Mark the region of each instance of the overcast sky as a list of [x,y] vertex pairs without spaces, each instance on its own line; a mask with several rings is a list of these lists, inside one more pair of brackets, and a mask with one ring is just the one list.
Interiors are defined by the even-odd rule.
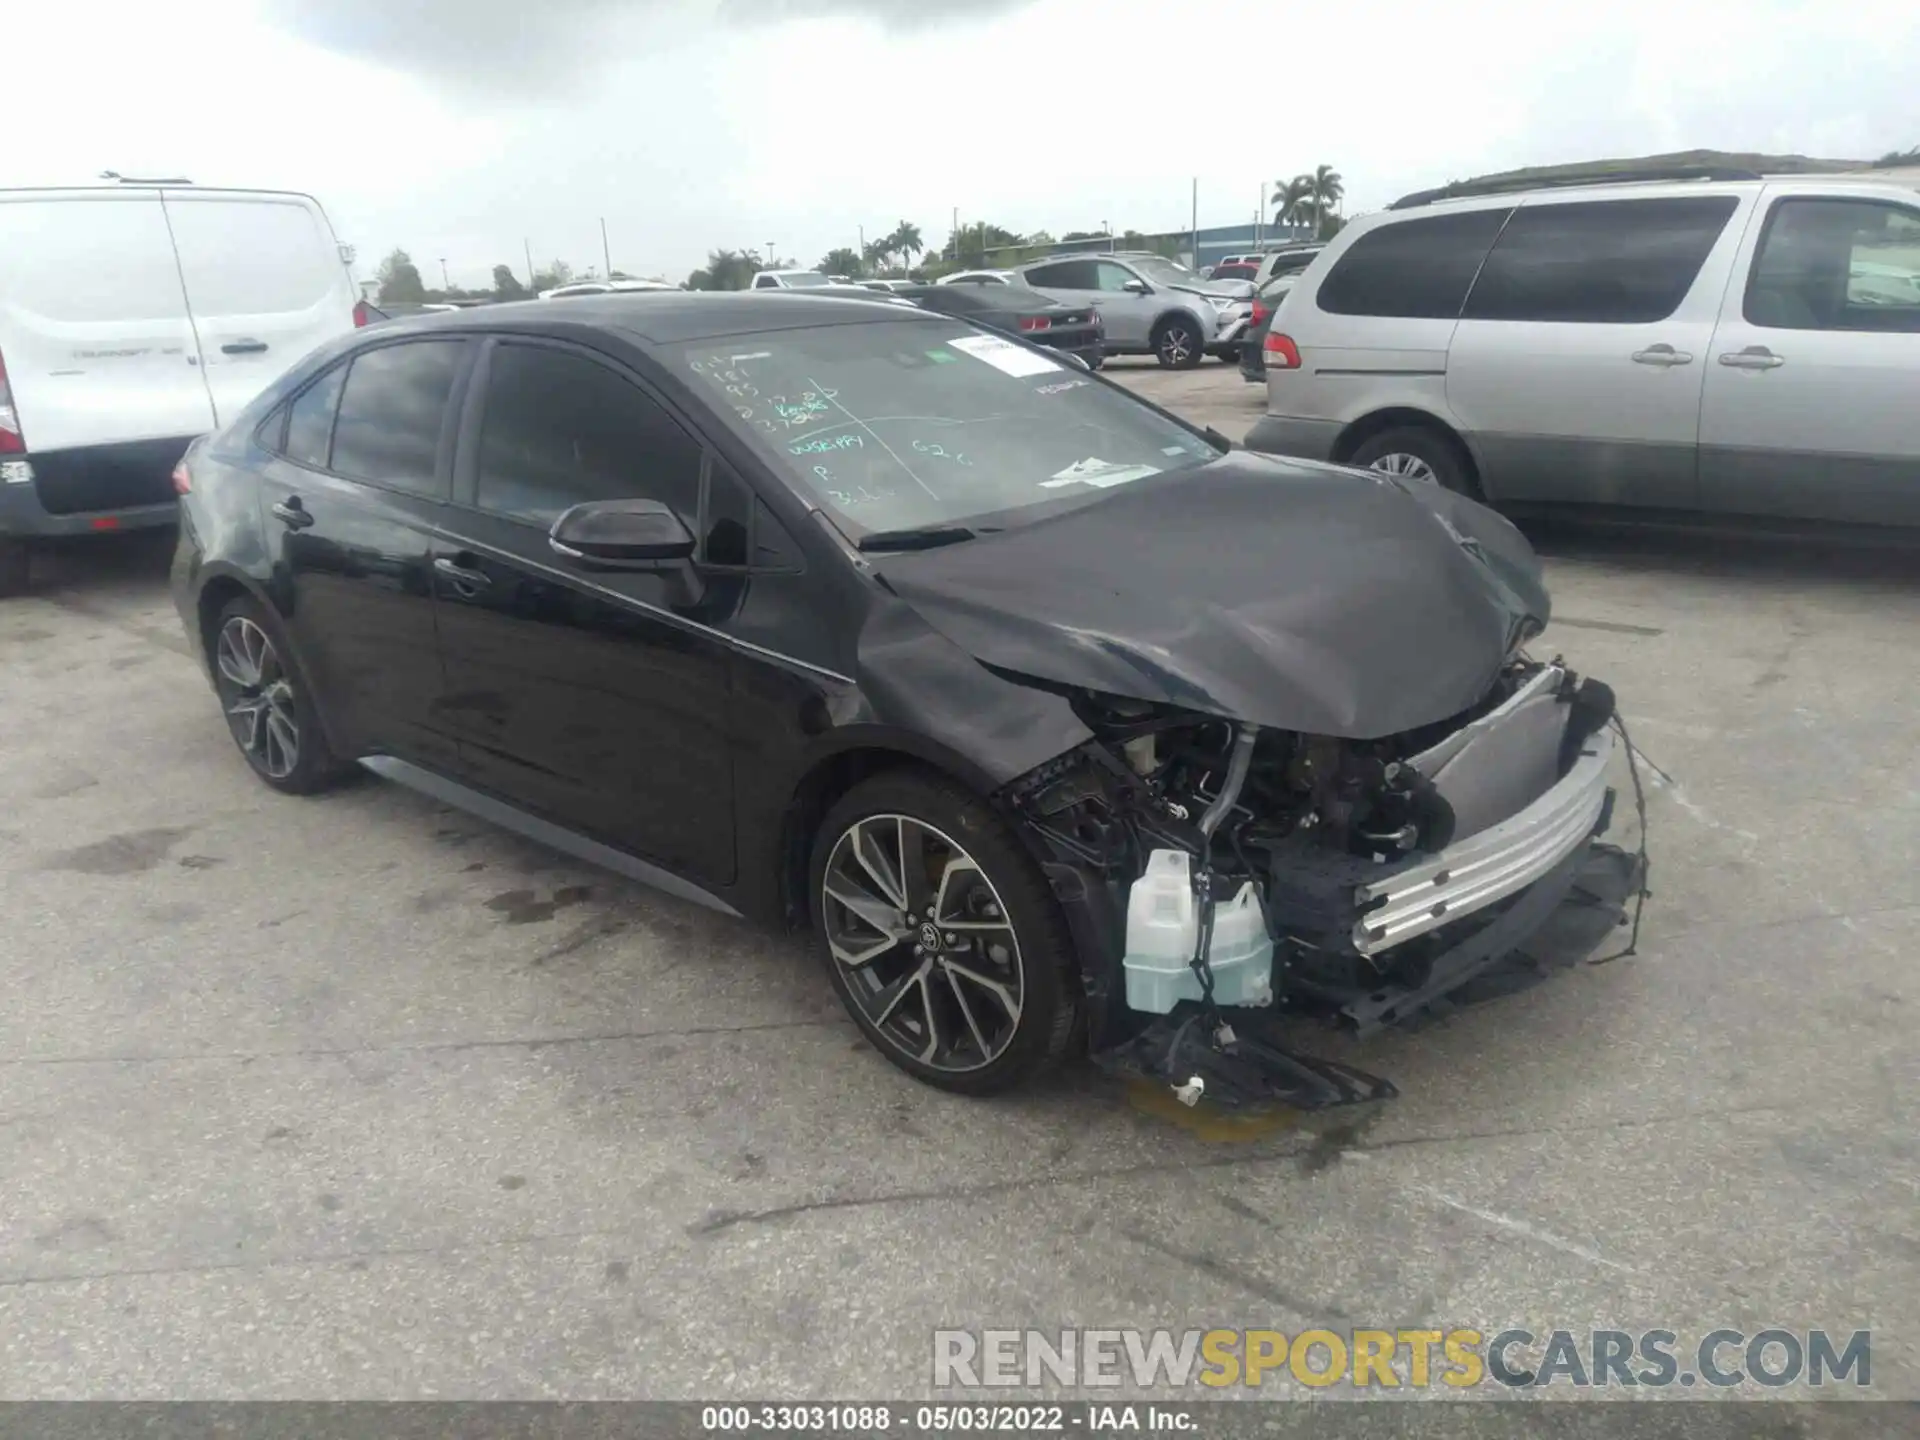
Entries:
[[1597,5],[1351,1],[1321,7],[1264,0],[404,0],[60,0],[9,6],[1,185],[83,183],[103,169],[313,192],[369,271],[382,253],[403,245],[435,284],[443,256],[456,283],[485,284],[493,263],[552,259],[598,265],[603,215],[616,268],[680,279],[715,246],[777,248],[805,263],[908,218],[938,247],[955,212],[1017,231],[1185,227],[1195,177],[1202,225],[1252,220],[1261,184],[1329,162],[1346,176],[1351,214],[1411,189],[1508,166],[1706,146],[1854,158],[1920,144],[1920,5],[1904,0],[1819,5],[1777,0],[1617,0]]

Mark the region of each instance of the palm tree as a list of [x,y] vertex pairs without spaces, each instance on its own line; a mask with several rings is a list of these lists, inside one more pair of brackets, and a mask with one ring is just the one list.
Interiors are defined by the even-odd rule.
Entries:
[[884,270],[887,262],[895,250],[894,237],[886,236],[867,243],[864,247],[864,260],[877,272]]
[[1306,223],[1310,217],[1312,178],[1300,174],[1289,181],[1275,182],[1274,204],[1276,208],[1274,218],[1276,225],[1298,225]]
[[1312,176],[1303,178],[1308,179],[1314,214],[1322,221],[1336,212],[1344,196],[1343,177],[1329,165],[1320,164]]
[[897,253],[904,256],[907,264],[911,265],[915,257],[924,251],[925,247],[919,227],[903,219],[886,241],[890,248],[889,253]]

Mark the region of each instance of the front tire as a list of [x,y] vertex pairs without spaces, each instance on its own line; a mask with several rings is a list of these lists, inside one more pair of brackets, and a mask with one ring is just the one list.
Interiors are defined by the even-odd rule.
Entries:
[[809,890],[816,948],[842,1003],[861,1030],[891,1063],[928,1084],[972,1096],[999,1092],[1033,1079],[1058,1062],[1069,1048],[1079,1019],[1080,992],[1074,953],[1063,918],[1041,873],[1005,824],[985,803],[947,779],[916,771],[886,771],[858,785],[832,807],[814,841]]
[[1173,316],[1161,322],[1154,334],[1153,348],[1160,365],[1166,368],[1187,369],[1199,366],[1204,353],[1202,338],[1192,321],[1179,316]]
[[211,648],[215,688],[235,742],[258,777],[272,788],[290,794],[311,794],[335,784],[348,770],[329,750],[314,703],[296,669],[289,661],[290,647],[277,618],[251,596],[236,596],[219,612]]
[[1473,498],[1477,490],[1469,464],[1456,443],[1448,436],[1435,429],[1419,426],[1405,426],[1387,430],[1369,438],[1357,447],[1346,463],[1354,467],[1376,470],[1402,479],[1435,484]]

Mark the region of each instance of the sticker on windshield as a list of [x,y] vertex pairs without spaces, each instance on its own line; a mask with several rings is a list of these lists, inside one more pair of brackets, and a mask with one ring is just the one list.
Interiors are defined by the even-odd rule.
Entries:
[[1054,372],[1064,368],[1056,361],[1001,338],[989,336],[968,336],[946,342],[951,348],[970,355],[1011,376],[1024,377]]
[[1159,473],[1159,468],[1152,465],[1122,465],[1091,457],[1055,473],[1053,477],[1040,483],[1040,488],[1057,488],[1074,484],[1084,484],[1100,488],[1111,487]]

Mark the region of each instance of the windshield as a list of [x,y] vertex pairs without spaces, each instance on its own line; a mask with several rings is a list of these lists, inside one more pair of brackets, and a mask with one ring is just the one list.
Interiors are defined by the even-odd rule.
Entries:
[[779,330],[690,343],[670,348],[722,414],[732,416],[785,479],[818,502],[851,535],[963,523],[992,514],[995,525],[1021,524],[1023,509],[1206,463],[1219,453],[1210,442],[1063,361],[955,321],[924,319]]
[[787,288],[809,288],[823,286],[832,283],[827,276],[818,272],[787,272],[778,277]]

